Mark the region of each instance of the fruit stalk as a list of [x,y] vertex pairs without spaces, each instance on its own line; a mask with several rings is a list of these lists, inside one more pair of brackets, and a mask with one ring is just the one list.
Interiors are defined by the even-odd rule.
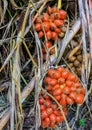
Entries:
[[62,5],[62,0],[58,0],[58,9],[61,9]]

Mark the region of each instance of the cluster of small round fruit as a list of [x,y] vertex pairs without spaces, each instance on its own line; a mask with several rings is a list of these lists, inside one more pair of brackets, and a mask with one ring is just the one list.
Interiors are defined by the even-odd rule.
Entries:
[[55,41],[58,37],[59,35],[61,39],[61,34],[63,39],[65,31],[65,30],[63,26],[64,26],[65,20],[67,15],[66,11],[62,10],[59,10],[55,5],[54,7],[50,8],[52,7],[48,7],[46,12],[36,18],[35,23],[35,28],[38,33],[39,38],[41,38],[47,42],[44,42],[43,47],[42,45],[43,58],[45,61],[46,57],[46,50],[48,51],[50,55],[55,54],[55,47],[53,47],[54,40]]
[[59,67],[57,68],[50,68],[48,71],[47,75],[44,80],[44,81],[46,84],[46,90],[50,93],[59,101],[61,105],[65,105],[69,104],[71,105],[75,103],[82,104],[84,100],[85,89],[81,84],[79,81],[79,80],[75,74],[71,72],[67,69],[63,67]]
[[[71,105],[75,103],[80,104],[82,104],[84,100],[85,93],[85,89],[81,84],[79,80],[76,75],[68,70],[68,69],[61,66],[60,66],[56,68],[52,68],[48,69],[48,71],[46,77],[44,79],[45,87],[48,92],[62,105],[62,107],[66,108],[68,104]],[[45,123],[45,118],[43,118],[43,109],[46,115],[47,109],[48,108],[44,109],[44,106],[42,102],[41,104],[41,101],[48,104],[48,100],[50,105],[51,103],[50,98],[50,97],[42,95],[42,99],[41,97],[39,100],[41,107],[42,123],[42,127],[45,126],[43,127],[48,127],[48,126],[52,127],[53,126],[52,124],[54,123],[51,123],[46,126],[43,125],[47,125]],[[54,125],[56,125],[58,123],[62,122],[62,120],[59,121],[61,122],[59,122],[55,120]],[[50,107],[49,108],[51,107],[51,110],[53,105],[48,106]],[[57,120],[57,115],[55,115],[55,116]],[[48,116],[47,116],[45,117],[52,118]],[[64,119],[63,116],[62,118]],[[59,118],[61,118],[60,116]],[[46,119],[47,121],[47,118]]]
[[[44,128],[48,127],[55,128],[55,125],[62,122],[64,119],[64,118],[56,103],[52,101],[50,97],[48,95],[44,95],[41,91],[41,94],[39,100],[40,107],[41,113],[41,126]],[[67,109],[65,105],[63,108],[62,107],[65,117],[67,113]]]
[[66,20],[66,15],[67,15],[65,11],[63,10],[59,10],[55,5],[54,7],[50,8],[52,7],[48,7],[46,13],[44,13],[38,17],[36,18],[35,27],[36,31],[38,32],[38,36],[41,38],[45,37],[45,34],[48,41],[49,40],[51,39],[52,40],[56,40],[58,36],[58,35],[61,31],[61,27],[64,23],[65,18]]

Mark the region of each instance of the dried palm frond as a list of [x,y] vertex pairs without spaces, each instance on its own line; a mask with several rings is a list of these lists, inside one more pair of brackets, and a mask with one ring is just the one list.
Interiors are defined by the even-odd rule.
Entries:
[[[27,129],[41,129],[41,119],[40,106],[38,101],[39,95],[42,89],[46,93],[42,86],[42,81],[47,71],[52,65],[55,67],[61,64],[68,66],[68,61],[71,56],[75,56],[79,49],[82,45],[81,54],[83,59],[80,63],[82,73],[79,76],[80,79],[83,85],[86,89],[85,99],[85,103],[79,107],[73,106],[69,106],[70,112],[75,112],[71,116],[67,115],[68,122],[66,118],[64,123],[58,125],[55,129],[63,129],[61,130],[73,128],[77,129],[76,124],[78,118],[82,117],[82,113],[85,113],[85,110],[89,113],[83,114],[88,116],[90,119],[92,107],[89,99],[92,95],[92,89],[91,80],[92,74],[91,70],[92,66],[92,11],[92,0],[85,1],[81,0],[56,0],[58,1],[52,0],[1,0],[0,3],[0,105],[0,130],[5,129],[5,124],[7,129],[14,130],[14,129],[18,130],[19,129],[25,129],[25,127],[26,117],[30,123],[27,127]],[[59,35],[59,39],[53,42],[53,48],[55,48],[55,54],[49,54],[49,50],[45,48],[46,54],[46,58],[44,61],[42,50],[44,41],[46,41],[46,37],[43,39],[39,38],[38,34],[35,29],[35,22],[36,18],[46,11],[47,6],[58,6],[59,9],[65,9],[67,12],[67,18],[63,37]],[[79,42],[80,40],[78,47],[73,50],[73,41],[75,37]],[[25,113],[25,109],[29,109],[27,113]],[[88,110],[88,112],[86,109],[86,105]],[[32,121],[34,123],[30,125]],[[73,69],[70,67],[71,71]],[[46,128],[48,130],[51,128]],[[71,51],[71,54],[68,52]],[[9,124],[6,123],[9,121]],[[88,58],[88,54],[90,55]],[[47,94],[50,96],[52,95]],[[81,27],[81,32],[80,30]]]

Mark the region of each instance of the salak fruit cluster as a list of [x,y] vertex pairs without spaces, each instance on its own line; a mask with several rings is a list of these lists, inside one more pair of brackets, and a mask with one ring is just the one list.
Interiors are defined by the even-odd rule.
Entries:
[[[81,84],[79,80],[76,75],[68,70],[68,69],[61,66],[60,67],[54,68],[52,68],[48,69],[48,71],[46,77],[44,78],[44,82],[46,90],[61,104],[66,117],[67,111],[67,106],[68,104],[71,105],[75,103],[80,104],[82,104],[84,100],[85,93],[85,89]],[[43,127],[45,128],[48,127],[54,128],[56,124],[61,123],[64,119],[64,118],[58,107],[54,101],[48,96],[41,93],[40,98],[39,96],[39,101],[41,110],[42,126]],[[54,110],[53,107],[53,106],[56,106]]]
[[41,15],[38,17],[37,18],[35,24],[35,28],[38,33],[38,34],[40,38],[44,38],[46,34],[46,38],[49,40],[53,39],[51,40],[56,40],[58,36],[58,35],[61,31],[61,28],[64,23],[64,22],[66,18],[67,14],[64,10],[60,10],[56,7],[51,7],[53,8],[49,7],[48,7],[46,12]]

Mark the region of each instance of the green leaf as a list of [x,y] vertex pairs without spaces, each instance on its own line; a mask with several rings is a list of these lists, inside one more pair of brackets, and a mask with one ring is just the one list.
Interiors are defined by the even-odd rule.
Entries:
[[79,121],[79,125],[83,127],[85,126],[86,118],[81,118]]

